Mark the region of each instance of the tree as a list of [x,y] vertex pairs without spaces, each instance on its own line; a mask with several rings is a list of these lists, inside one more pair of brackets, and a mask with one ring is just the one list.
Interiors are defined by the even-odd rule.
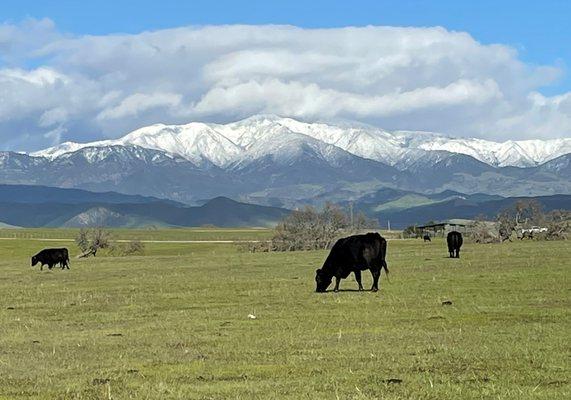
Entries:
[[75,239],[75,241],[77,245],[83,253],[87,252],[89,248],[89,245],[88,230],[84,228],[81,228],[78,234]]
[[403,237],[408,238],[418,238],[422,233],[422,231],[418,228],[415,226],[407,226],[403,231]]
[[[555,210],[548,213],[543,212],[541,203],[533,199],[531,200],[520,200],[510,207],[502,211],[498,216],[500,235],[503,240],[510,237],[513,231],[516,231],[518,238],[521,239],[528,237],[541,240],[564,240],[568,238],[571,233],[571,212],[567,210]],[[539,230],[528,230],[534,226],[539,228]],[[522,231],[528,229],[526,233]]]
[[111,242],[110,237],[110,233],[102,228],[92,228],[90,229],[82,228],[75,239],[75,241],[78,246],[82,251],[82,254],[78,257],[87,257],[91,255],[95,256],[98,250],[110,247]]
[[263,243],[258,243],[249,247],[250,251],[287,251],[304,250],[325,249],[331,247],[335,240],[343,234],[355,232],[375,226],[376,221],[369,219],[362,213],[358,214],[351,225],[351,217],[342,210],[339,206],[328,203],[320,210],[307,206],[301,210],[294,211],[283,219],[277,226],[273,237],[269,244]]
[[497,217],[499,225],[500,236],[505,240],[510,237],[512,232],[515,230],[519,238],[523,237],[522,229],[531,227],[535,225],[540,226],[545,224],[545,214],[543,213],[541,203],[534,199],[528,200],[519,200],[510,207],[503,210]]
[[548,240],[567,240],[571,232],[571,211],[565,210],[555,210],[546,215],[547,225],[547,231],[545,237]]

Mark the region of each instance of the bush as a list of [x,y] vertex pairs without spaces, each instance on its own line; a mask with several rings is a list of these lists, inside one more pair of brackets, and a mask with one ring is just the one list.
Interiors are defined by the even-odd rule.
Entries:
[[82,228],[79,232],[75,239],[75,242],[82,252],[82,254],[78,257],[87,257],[90,255],[96,256],[97,251],[100,249],[110,248],[111,244],[111,236],[109,232],[101,228],[92,228],[90,229]]
[[327,203],[321,211],[307,205],[303,210],[294,211],[282,220],[277,226],[274,235],[270,241],[253,243],[248,246],[248,250],[252,252],[269,251],[286,251],[307,250],[326,249],[332,246],[336,239],[346,234],[377,226],[376,222],[366,218],[364,214],[360,213],[353,220],[337,206]]
[[118,244],[111,247],[111,254],[118,256],[143,255],[145,248],[144,243],[139,240],[132,240],[132,241],[125,243]]
[[403,238],[417,238],[422,236],[422,231],[418,228],[415,226],[408,226],[403,230],[402,234]]
[[144,254],[145,247],[143,243],[139,240],[133,240],[125,244],[125,248],[123,254],[126,255],[140,255]]
[[[518,239],[523,239],[527,238],[537,240],[566,240],[571,232],[571,212],[566,210],[555,210],[546,214],[542,212],[541,204],[535,200],[520,200],[511,207],[503,211],[498,217],[498,221],[500,225],[500,234],[502,241],[509,239],[514,231]],[[534,226],[542,228],[546,228],[547,232],[523,232],[524,229],[528,229]]]
[[491,223],[485,220],[485,216],[478,216],[475,221],[470,230],[469,237],[474,243],[484,243],[482,244],[497,242],[502,241],[502,237],[500,233],[499,223]]
[[547,215],[547,231],[545,234],[545,240],[567,240],[571,232],[571,211],[563,210],[554,210]]

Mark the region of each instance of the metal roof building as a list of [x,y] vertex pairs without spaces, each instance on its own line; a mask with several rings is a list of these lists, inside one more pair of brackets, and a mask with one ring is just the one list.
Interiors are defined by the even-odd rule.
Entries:
[[470,231],[475,222],[476,221],[465,219],[452,219],[444,221],[437,222],[416,227],[421,230],[423,234],[428,234],[431,236],[446,236],[449,232],[453,231],[457,231],[463,233],[471,232]]

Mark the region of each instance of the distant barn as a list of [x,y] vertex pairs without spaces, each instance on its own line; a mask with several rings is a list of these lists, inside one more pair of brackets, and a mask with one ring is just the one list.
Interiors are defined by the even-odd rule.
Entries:
[[[421,237],[425,235],[432,237],[446,237],[449,232],[456,231],[461,233],[464,235],[469,234],[473,232],[476,221],[467,219],[452,219],[438,222],[437,222],[420,226],[417,226],[417,230],[420,234]],[[490,230],[494,231],[495,222],[485,221],[484,222]]]

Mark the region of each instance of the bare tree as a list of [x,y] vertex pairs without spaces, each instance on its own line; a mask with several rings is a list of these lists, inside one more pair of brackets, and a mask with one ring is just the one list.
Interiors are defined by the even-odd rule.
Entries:
[[528,200],[520,200],[511,206],[505,209],[498,215],[497,219],[499,226],[500,235],[503,240],[501,241],[508,239],[515,230],[518,238],[523,239],[524,237],[524,229],[529,228],[535,225],[541,226],[545,224],[545,214],[543,213],[541,203],[534,199]]
[[277,226],[272,240],[268,243],[258,243],[249,247],[250,251],[285,251],[304,250],[325,249],[331,247],[336,239],[345,234],[355,232],[376,226],[376,221],[368,219],[363,213],[359,213],[351,223],[351,217],[338,206],[328,203],[320,210],[307,206],[301,210],[294,211],[282,220]]
[[89,248],[89,244],[90,244],[88,236],[88,230],[84,228],[81,228],[77,236],[76,235],[75,241],[77,245],[83,253],[87,252]]
[[571,211],[565,210],[555,210],[548,213],[543,212],[541,203],[533,199],[531,200],[521,200],[517,202],[512,206],[502,211],[498,216],[500,235],[503,240],[509,236],[515,231],[519,239],[530,238],[541,240],[564,240],[568,238],[571,233]]
[[91,255],[95,256],[98,250],[110,247],[111,243],[111,237],[110,233],[102,228],[96,228],[88,229],[82,228],[78,234],[75,240],[78,246],[82,251],[78,258],[87,257]]
[[555,210],[546,215],[547,223],[547,231],[544,237],[548,240],[567,240],[571,232],[571,211],[565,210]]

